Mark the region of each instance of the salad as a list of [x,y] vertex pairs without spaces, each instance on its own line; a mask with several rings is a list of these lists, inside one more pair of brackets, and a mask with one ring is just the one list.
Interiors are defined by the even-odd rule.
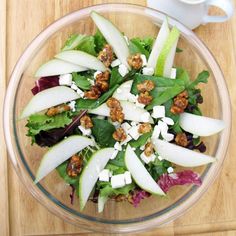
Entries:
[[50,147],[42,158],[35,180],[36,184],[55,169],[65,182],[72,187],[71,202],[78,196],[81,210],[83,210],[88,200],[98,202],[98,211],[102,212],[106,202],[110,199],[118,201],[127,201],[137,207],[142,199],[147,198],[152,195],[165,196],[172,186],[190,184],[201,185],[200,176],[192,170],[176,171],[176,167],[195,167],[214,162],[215,158],[204,154],[206,147],[201,137],[213,135],[224,129],[224,121],[203,116],[199,104],[204,103],[198,83],[207,83],[209,71],[202,71],[193,81],[185,69],[173,65],[175,53],[181,53],[182,49],[177,48],[180,31],[175,27],[169,28],[167,18],[163,23],[156,38],[149,37],[141,38],[127,38],[112,22],[95,12],[91,12],[91,16],[98,29],[94,35],[75,34],[70,36],[61,50],[53,59],[40,66],[35,75],[38,79],[31,91],[34,95],[22,112],[21,118],[27,118],[28,135],[34,144],[44,147]]

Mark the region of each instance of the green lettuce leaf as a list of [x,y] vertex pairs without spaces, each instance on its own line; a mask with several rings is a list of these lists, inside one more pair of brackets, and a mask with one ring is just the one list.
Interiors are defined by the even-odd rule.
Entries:
[[107,42],[106,41],[104,37],[99,30],[97,30],[94,36],[95,48],[95,49],[98,54],[103,48]]
[[86,77],[75,72],[72,73],[73,80],[78,87],[84,90],[89,90],[91,86],[90,82],[89,81]]
[[134,148],[137,148],[142,146],[146,144],[147,140],[151,137],[152,133],[150,132],[148,133],[146,133],[140,136],[137,140],[133,140],[129,142],[130,146]]

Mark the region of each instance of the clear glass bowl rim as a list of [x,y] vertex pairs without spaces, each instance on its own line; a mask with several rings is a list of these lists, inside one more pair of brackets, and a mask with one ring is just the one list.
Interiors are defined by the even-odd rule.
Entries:
[[137,13],[141,15],[147,16],[147,12],[152,19],[157,20],[164,19],[165,14],[149,8],[132,4],[122,4],[113,3],[109,4],[104,4],[96,5],[78,10],[67,15],[59,19],[50,25],[37,36],[29,45],[25,50],[15,66],[11,76],[4,102],[4,115],[3,119],[5,140],[10,158],[17,174],[30,193],[43,205],[54,214],[71,223],[82,228],[96,231],[117,233],[126,232],[142,231],[150,228],[159,226],[175,219],[181,215],[193,205],[204,193],[213,182],[219,172],[224,160],[226,154],[229,141],[231,126],[231,110],[229,94],[227,88],[221,69],[208,49],[200,39],[190,30],[173,18],[169,17],[169,24],[177,26],[180,30],[183,37],[194,47],[208,67],[216,80],[217,87],[220,88],[219,93],[221,104],[222,118],[228,125],[221,134],[219,142],[219,146],[215,155],[218,160],[216,164],[208,166],[207,173],[207,180],[205,179],[201,187],[197,188],[192,187],[192,192],[190,196],[170,213],[159,216],[154,215],[142,218],[135,221],[119,222],[110,221],[105,222],[95,218],[90,220],[88,217],[80,217],[76,216],[71,212],[63,208],[60,202],[53,202],[48,196],[44,195],[38,187],[33,184],[32,177],[29,172],[25,172],[26,166],[22,158],[19,157],[20,150],[16,151],[11,148],[17,146],[17,141],[12,136],[11,127],[15,125],[14,113],[15,109],[14,102],[14,98],[17,91],[17,86],[20,80],[26,66],[26,62],[28,62],[33,54],[45,43],[47,39],[61,28],[78,20],[89,14],[93,10],[100,12],[117,12],[121,11]]

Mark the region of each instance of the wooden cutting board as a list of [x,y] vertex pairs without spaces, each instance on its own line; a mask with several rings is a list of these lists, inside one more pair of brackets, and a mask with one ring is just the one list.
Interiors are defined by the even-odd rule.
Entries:
[[[236,74],[236,16],[228,22],[221,24],[213,24],[199,27],[196,31],[197,35],[203,40],[210,49],[223,70],[225,77],[232,98],[233,120],[232,135],[227,157],[222,170],[217,180],[214,184],[198,203],[184,215],[177,220],[159,229],[154,230],[136,235],[189,235],[193,234],[202,235],[236,235],[236,157],[235,153],[236,133]],[[1,75],[0,80],[0,106],[2,110],[3,97],[8,79],[13,68],[17,60],[25,48],[35,36],[53,21],[70,12],[94,4],[109,2],[124,2],[145,5],[146,0],[115,0],[111,1],[99,0],[1,0],[0,3],[0,71]],[[15,236],[30,235],[102,235],[82,230],[62,221],[62,220],[50,213],[33,198],[25,189],[18,178],[7,158],[6,150],[3,141],[2,125],[0,128],[0,151],[1,155],[0,162],[0,236],[4,236],[11,235]]]

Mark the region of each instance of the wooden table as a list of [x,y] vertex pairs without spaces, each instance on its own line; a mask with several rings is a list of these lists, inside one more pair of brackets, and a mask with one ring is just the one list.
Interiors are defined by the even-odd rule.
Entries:
[[[91,5],[106,2],[125,2],[145,5],[145,0],[124,0],[126,1],[117,0],[109,1],[101,0],[0,0],[0,71],[1,75],[0,80],[0,106],[2,110],[3,96],[11,72],[18,58],[27,45],[38,33],[55,20],[72,11]],[[235,127],[236,118],[234,115],[233,120],[232,136],[227,157],[223,169],[216,182],[196,205],[183,216],[162,228],[138,235],[189,235],[193,234],[200,235],[236,235],[236,162],[235,151],[236,133]],[[42,206],[28,193],[19,180],[7,158],[6,150],[3,141],[2,125],[0,128],[0,151],[1,155],[0,162],[0,236],[14,235],[12,236],[30,235],[100,235],[82,230],[64,222],[60,219],[50,213]],[[232,103],[233,115],[236,114],[236,78],[235,74],[236,68],[236,14],[235,17],[228,22],[223,24],[213,24],[199,27],[196,31],[197,35],[205,42],[215,56],[223,71],[231,95]],[[37,214],[31,215],[32,208]]]

